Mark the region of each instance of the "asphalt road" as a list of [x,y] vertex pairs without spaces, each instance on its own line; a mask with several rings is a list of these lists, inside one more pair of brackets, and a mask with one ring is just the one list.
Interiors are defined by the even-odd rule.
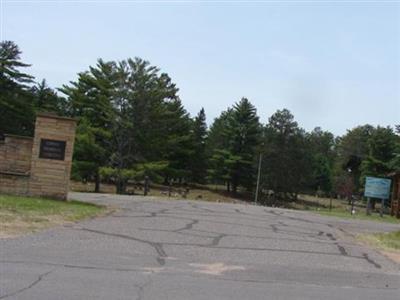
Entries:
[[350,235],[362,231],[386,231],[398,229],[399,225],[392,225],[358,221],[345,221],[299,212],[248,205],[211,203],[196,201],[172,201],[147,197],[140,197],[74,193],[70,197],[92,202],[111,204],[120,209],[108,216],[52,229],[18,238],[0,240],[0,299],[174,299],[330,299],[400,299],[400,267],[374,251],[354,243]]

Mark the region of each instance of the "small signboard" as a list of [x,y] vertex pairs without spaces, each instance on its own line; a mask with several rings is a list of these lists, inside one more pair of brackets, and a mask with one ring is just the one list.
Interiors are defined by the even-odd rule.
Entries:
[[390,179],[371,177],[366,177],[364,196],[367,197],[383,199],[388,199],[390,195],[390,191],[391,181]]
[[60,160],[64,160],[65,156],[66,141],[51,140],[47,139],[41,139],[40,144],[40,149],[39,158],[49,159]]

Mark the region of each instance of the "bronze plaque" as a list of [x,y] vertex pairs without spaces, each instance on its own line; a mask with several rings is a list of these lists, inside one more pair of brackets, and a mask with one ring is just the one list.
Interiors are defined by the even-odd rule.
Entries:
[[40,149],[39,158],[49,159],[60,160],[64,160],[65,156],[66,141],[62,141],[45,139],[41,139],[40,145]]

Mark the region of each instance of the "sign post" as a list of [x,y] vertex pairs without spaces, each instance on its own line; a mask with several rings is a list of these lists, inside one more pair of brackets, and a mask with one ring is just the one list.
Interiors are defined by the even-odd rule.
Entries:
[[383,217],[384,201],[384,200],[389,198],[390,193],[391,179],[372,177],[366,177],[364,196],[367,197],[367,203],[366,214],[370,216],[370,198],[377,198],[382,200],[381,205],[380,216]]

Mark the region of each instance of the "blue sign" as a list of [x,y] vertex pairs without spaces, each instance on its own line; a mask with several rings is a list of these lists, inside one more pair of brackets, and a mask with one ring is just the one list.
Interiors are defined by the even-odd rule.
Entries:
[[390,181],[390,179],[371,177],[366,177],[365,189],[364,194],[365,197],[369,197],[383,199],[388,199],[390,194],[391,179]]

